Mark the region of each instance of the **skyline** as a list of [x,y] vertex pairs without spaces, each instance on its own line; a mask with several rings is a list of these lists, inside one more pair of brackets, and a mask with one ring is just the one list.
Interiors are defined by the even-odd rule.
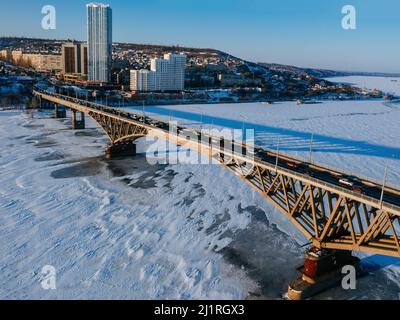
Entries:
[[[115,42],[120,42],[167,45],[179,45],[184,47],[207,48],[217,49],[250,61],[276,63],[307,67],[352,71],[384,72],[400,73],[400,62],[398,55],[400,45],[393,37],[400,32],[400,23],[398,17],[400,6],[395,0],[376,1],[370,0],[362,0],[351,1],[357,10],[357,30],[345,30],[341,28],[342,7],[348,3],[344,1],[335,1],[328,3],[320,3],[316,0],[306,0],[301,4],[288,0],[283,0],[278,3],[266,3],[260,0],[244,1],[240,0],[232,1],[222,0],[215,4],[208,0],[202,1],[192,1],[172,0],[167,3],[160,0],[152,0],[133,4],[115,0],[105,2],[113,8],[113,38]],[[41,9],[43,5],[42,1],[33,0],[27,3],[19,0],[3,5],[5,9],[0,14],[0,36],[17,36],[54,39],[71,39],[86,41],[86,6],[90,1],[75,0],[64,3],[60,0],[51,1],[57,10],[57,30],[42,30],[40,24],[42,18]]]

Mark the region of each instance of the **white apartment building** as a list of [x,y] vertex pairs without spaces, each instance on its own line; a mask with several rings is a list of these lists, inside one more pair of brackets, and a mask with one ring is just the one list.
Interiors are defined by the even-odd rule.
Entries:
[[131,71],[131,91],[180,91],[184,90],[186,60],[186,56],[182,54],[170,54],[164,54],[164,59],[152,59],[150,70],[142,70],[138,71],[134,70]]
[[130,75],[131,91],[137,91],[146,92],[157,91],[156,88],[156,72],[151,71],[147,70],[131,70]]
[[170,62],[169,66],[170,70],[169,71],[169,75],[174,75],[168,77],[168,86],[173,89],[169,90],[180,91],[184,90],[185,78],[185,74],[186,62],[187,58],[185,55],[181,54],[165,54],[164,59]]

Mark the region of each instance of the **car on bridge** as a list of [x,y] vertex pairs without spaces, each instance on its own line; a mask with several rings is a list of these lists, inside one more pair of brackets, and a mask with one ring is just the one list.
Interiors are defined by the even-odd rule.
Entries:
[[289,168],[296,169],[296,171],[297,171],[302,174],[310,177],[315,178],[318,176],[318,172],[314,170],[311,169],[307,163],[296,163],[292,162],[294,163],[289,163],[287,164]]
[[340,180],[339,178],[339,182],[342,186],[343,185],[347,187],[353,188],[355,186],[355,182],[352,180],[348,178],[341,178]]
[[360,194],[365,195],[366,193],[366,191],[362,186],[356,185],[352,187],[352,191]]
[[298,169],[300,164],[294,162],[290,162],[290,161],[286,163],[286,166],[292,169]]
[[356,179],[350,178],[341,178],[339,181],[340,184],[347,187],[354,192],[365,195],[366,194],[366,190],[365,189]]

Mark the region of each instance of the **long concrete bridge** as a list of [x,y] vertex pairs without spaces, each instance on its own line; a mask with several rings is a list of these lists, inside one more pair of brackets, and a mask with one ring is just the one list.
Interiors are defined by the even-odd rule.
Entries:
[[357,265],[357,259],[350,254],[353,250],[396,257],[400,257],[400,190],[357,177],[350,177],[345,173],[302,161],[270,150],[230,141],[233,148],[222,148],[228,144],[223,137],[207,136],[193,129],[178,126],[171,131],[169,123],[91,102],[54,93],[34,91],[34,95],[43,102],[53,104],[57,116],[65,117],[65,108],[70,108],[72,112],[72,128],[77,129],[84,129],[84,115],[90,116],[101,126],[111,141],[106,150],[108,155],[134,153],[135,149],[134,141],[147,135],[153,136],[167,140],[213,158],[230,171],[237,175],[265,197],[308,238],[313,247],[307,252],[302,277],[291,284],[289,288],[289,296],[294,299],[305,298],[331,284],[333,279],[338,281],[342,265]]

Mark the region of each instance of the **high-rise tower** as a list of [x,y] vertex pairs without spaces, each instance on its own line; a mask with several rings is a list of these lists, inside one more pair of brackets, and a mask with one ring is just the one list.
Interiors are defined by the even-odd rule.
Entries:
[[107,83],[110,82],[111,76],[112,52],[112,11],[109,5],[97,3],[91,3],[87,5],[87,19],[88,41],[88,81]]

